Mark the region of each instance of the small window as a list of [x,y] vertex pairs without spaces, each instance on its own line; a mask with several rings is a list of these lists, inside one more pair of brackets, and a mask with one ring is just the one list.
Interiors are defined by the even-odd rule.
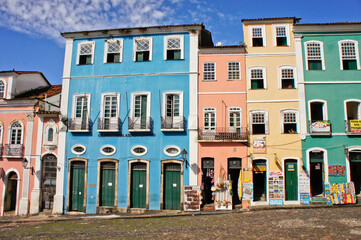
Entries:
[[104,155],[108,156],[112,155],[116,152],[116,148],[114,146],[108,145],[104,145],[106,146],[101,147],[100,152]]
[[295,87],[294,69],[292,68],[282,68],[281,71],[281,85],[282,89],[294,89]]
[[138,146],[134,146],[131,150],[132,154],[136,156],[142,156],[146,154],[147,152],[147,148],[145,146],[137,145]]
[[105,46],[105,63],[118,63],[122,61],[122,39],[113,39],[111,40],[107,40]]
[[311,42],[306,42],[305,44],[306,48],[307,64],[307,70],[324,70],[323,55],[323,45],[321,42],[317,42],[313,41]]
[[79,43],[78,48],[78,64],[81,65],[86,65],[93,64],[94,43],[95,42],[86,42],[84,43]]
[[203,66],[203,80],[215,80],[216,72],[215,63],[204,63]]
[[283,133],[289,134],[296,133],[297,133],[297,117],[296,112],[288,111],[284,111],[282,115],[283,115]]
[[11,126],[11,133],[10,140],[10,144],[22,144],[22,130],[23,132],[22,126],[20,122],[14,122]]
[[5,97],[5,83],[4,82],[0,80],[0,99],[6,98]]
[[252,46],[255,47],[259,47],[264,46],[263,37],[263,28],[261,27],[253,27],[252,29],[251,27],[252,41]]
[[167,156],[171,156],[172,157],[177,156],[181,153],[181,149],[179,147],[175,146],[168,146],[164,148],[164,152]]
[[183,36],[168,36],[164,38],[165,44],[165,60],[179,60],[184,58],[183,53]]
[[48,134],[47,137],[48,137],[47,141],[49,142],[53,142],[54,136],[54,129],[53,128],[49,128],[48,130]]
[[258,68],[256,69],[251,69],[250,72],[251,80],[250,78],[251,89],[265,89],[264,69],[262,68]]
[[205,108],[204,111],[204,130],[208,130],[215,131],[216,129],[216,117],[215,119],[216,113],[216,109],[214,108]]
[[266,134],[267,132],[267,117],[268,119],[266,112],[251,112],[250,121],[251,119],[251,128],[252,134]]
[[275,27],[276,33],[276,46],[288,46],[287,39],[287,37],[286,26],[277,26]]
[[228,65],[228,80],[239,80],[240,78],[240,63],[238,62],[229,62]]
[[77,155],[81,155],[85,153],[86,149],[85,146],[78,144],[79,145],[74,145],[71,150],[73,154]]
[[355,70],[359,69],[359,63],[358,48],[357,41],[347,40],[343,41],[340,41],[339,44],[341,60],[341,70]]
[[134,61],[138,62],[151,61],[152,57],[152,39],[150,38],[140,38],[134,40],[134,45],[135,50],[134,57]]

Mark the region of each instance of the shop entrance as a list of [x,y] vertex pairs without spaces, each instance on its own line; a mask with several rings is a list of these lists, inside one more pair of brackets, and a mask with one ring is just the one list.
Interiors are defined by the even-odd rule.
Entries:
[[179,210],[180,208],[181,192],[181,165],[177,163],[168,163],[164,164],[164,207],[165,209],[174,210]]
[[266,194],[267,186],[267,169],[266,160],[253,160],[253,175],[254,193],[253,200],[254,202],[261,201],[267,201],[267,192]]
[[351,181],[354,182],[355,186],[355,191],[356,195],[360,195],[361,193],[361,151],[353,151],[349,152],[350,167],[351,173],[350,171],[351,177]]
[[41,188],[42,200],[42,204],[41,206],[43,210],[46,209],[52,209],[53,207],[54,196],[56,191],[56,185],[57,163],[57,159],[54,155],[50,154],[44,157],[42,163],[42,175]]
[[201,186],[203,201],[203,205],[206,204],[214,203],[214,201],[212,198],[212,194],[211,187],[213,186],[214,182],[214,158],[202,158],[202,186]]
[[240,158],[229,158],[228,161],[228,172],[230,179],[232,182],[232,189],[233,193],[232,200],[233,205],[237,205],[241,203],[238,193],[238,186],[239,182],[240,172],[242,169],[242,159]]
[[297,160],[291,159],[286,159],[284,163],[286,165],[284,166],[285,172],[285,181],[286,199],[288,201],[297,201],[298,199],[298,171]]
[[16,207],[16,201],[17,203],[16,196],[17,198],[18,177],[16,173],[14,172],[10,172],[8,176],[5,198],[4,211],[15,211]]
[[146,208],[146,193],[147,185],[146,181],[147,171],[147,167],[146,163],[138,162],[131,164],[131,171],[132,169],[131,176],[131,202],[130,207],[133,208]]
[[71,162],[70,183],[70,193],[69,195],[71,199],[69,200],[70,205],[69,207],[70,211],[84,211],[84,203],[85,193],[84,189],[85,173],[85,162],[79,161],[73,161],[75,162]]
[[310,161],[310,177],[311,193],[311,197],[320,196],[322,196],[324,191],[323,187],[324,179],[324,153],[321,151],[314,151],[309,153]]
[[100,184],[101,190],[100,188],[100,193],[99,206],[101,206],[114,207],[115,201],[115,163],[113,162],[101,162],[100,180],[101,180]]

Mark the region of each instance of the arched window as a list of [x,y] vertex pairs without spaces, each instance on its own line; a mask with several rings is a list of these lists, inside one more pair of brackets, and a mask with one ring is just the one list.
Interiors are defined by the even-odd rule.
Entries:
[[21,144],[22,142],[22,126],[19,121],[15,122],[11,125],[10,140],[10,144]]
[[5,97],[5,83],[4,82],[0,80],[0,99],[6,98]]
[[48,131],[48,137],[47,135],[48,139],[47,138],[48,142],[52,142],[54,138],[54,129],[53,128],[49,128]]

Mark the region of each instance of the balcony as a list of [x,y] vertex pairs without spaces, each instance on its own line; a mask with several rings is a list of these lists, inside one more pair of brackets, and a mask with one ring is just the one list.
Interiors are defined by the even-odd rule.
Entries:
[[22,158],[23,156],[24,148],[23,144],[5,144],[5,145],[4,157],[13,158]]
[[248,140],[248,133],[247,128],[231,129],[233,128],[216,128],[215,130],[211,130],[201,129],[198,130],[198,138],[199,142],[247,142]]
[[311,136],[331,136],[331,124],[329,120],[310,120],[309,123],[309,132]]
[[98,132],[119,132],[120,128],[121,122],[119,118],[107,118],[101,117],[103,118],[98,118]]
[[128,131],[131,132],[149,132],[151,131],[152,121],[151,117],[142,118],[138,117],[129,117],[128,120]]
[[166,117],[162,116],[161,119],[161,131],[184,131],[184,117]]
[[345,131],[347,135],[353,136],[357,136],[357,135],[361,136],[361,120],[346,120],[345,123],[345,127],[346,127]]
[[89,132],[91,127],[91,123],[90,119],[77,119],[73,118],[68,121],[68,128],[70,132]]

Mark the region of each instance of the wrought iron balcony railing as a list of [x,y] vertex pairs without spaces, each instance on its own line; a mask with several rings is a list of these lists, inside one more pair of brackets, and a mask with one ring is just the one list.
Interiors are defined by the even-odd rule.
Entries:
[[142,118],[140,117],[129,117],[128,120],[128,131],[131,132],[147,132],[151,131],[152,124],[152,120],[151,117]]
[[345,123],[345,130],[346,134],[351,135],[361,135],[361,120],[346,120]]
[[180,116],[181,117],[170,117],[162,116],[161,119],[161,130],[164,131],[183,131],[184,129],[184,117]]
[[89,132],[91,127],[91,120],[89,119],[83,119],[71,118],[73,119],[69,119],[68,124],[68,130],[71,132]]
[[119,118],[107,118],[101,117],[103,118],[98,118],[98,131],[101,132],[119,132],[120,128],[121,122]]
[[23,158],[24,148],[23,144],[5,144],[4,155],[6,157],[10,157]]
[[310,120],[309,123],[309,131],[311,135],[331,135],[331,124],[329,120]]
[[231,141],[244,142],[248,141],[248,132],[247,128],[216,128],[211,130],[207,129],[199,129],[198,132],[198,140],[201,141],[223,141],[221,142],[227,141]]

